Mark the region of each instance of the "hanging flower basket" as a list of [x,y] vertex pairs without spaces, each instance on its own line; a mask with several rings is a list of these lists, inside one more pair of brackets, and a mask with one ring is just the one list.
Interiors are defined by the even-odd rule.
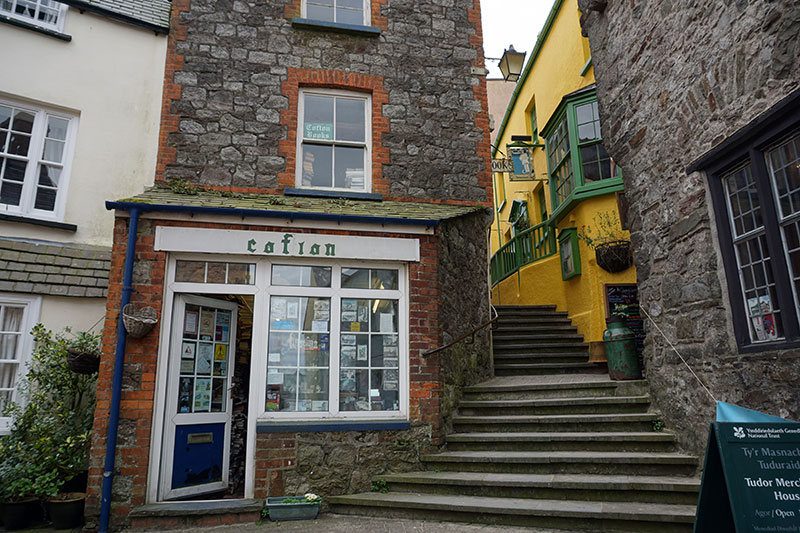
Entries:
[[67,349],[67,362],[69,367],[73,372],[81,374],[94,374],[99,370],[100,358],[100,354],[96,352],[89,352],[70,349]]
[[629,241],[619,240],[621,241],[612,241],[598,245],[595,250],[597,264],[603,269],[611,273],[616,273],[624,271],[632,265],[632,259],[630,245]]
[[124,325],[128,335],[134,338],[139,338],[143,337],[152,330],[158,320],[156,310],[151,307],[145,307],[137,308],[134,304],[130,303],[123,308],[122,316]]

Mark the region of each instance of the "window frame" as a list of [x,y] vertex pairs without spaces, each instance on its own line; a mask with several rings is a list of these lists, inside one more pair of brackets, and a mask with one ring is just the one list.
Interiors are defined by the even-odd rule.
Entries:
[[[0,97],[0,104],[32,113],[35,117],[31,133],[28,154],[24,156],[7,154],[4,147],[0,148],[0,159],[26,160],[27,164],[22,184],[22,190],[19,205],[0,203],[0,213],[63,223],[75,149],[79,119],[76,114],[46,106],[17,101],[9,98]],[[68,121],[66,136],[64,143],[60,182],[56,190],[56,197],[53,210],[49,211],[35,208],[36,193],[38,186],[38,168],[45,161],[42,154],[46,135],[47,121],[49,117],[57,118]],[[30,154],[40,154],[33,158]]]
[[[732,136],[712,153],[708,154],[688,167],[687,173],[705,169],[713,209],[720,253],[727,283],[727,290],[734,334],[740,353],[749,353],[792,348],[800,346],[800,308],[795,301],[795,293],[791,279],[782,229],[766,155],[769,150],[800,131],[800,110],[783,102]],[[765,237],[771,260],[772,272],[775,283],[783,329],[782,337],[773,341],[752,341],[743,285],[740,278],[726,195],[723,182],[723,178],[738,168],[749,163],[759,199]],[[793,99],[800,101],[800,90]]]
[[[563,98],[561,103],[541,131],[540,136],[544,139],[547,164],[552,211],[550,216],[556,220],[560,220],[581,200],[595,196],[623,190],[622,173],[618,166],[611,165],[616,174],[609,178],[586,183],[583,173],[583,163],[580,151],[583,146],[603,144],[602,132],[600,137],[586,142],[579,142],[576,107],[598,101],[594,89]],[[552,146],[550,138],[565,120],[567,128],[567,153],[554,165],[551,160]],[[571,179],[572,185],[571,191],[559,200],[554,174],[565,167],[568,164],[572,173]]]
[[[573,227],[569,227],[561,229],[558,236],[560,264],[561,268],[562,280],[566,281],[574,277],[581,275],[581,262],[578,237],[577,236],[577,228]],[[572,261],[573,270],[570,274],[564,271],[564,249],[569,249],[571,254],[570,257]]]
[[[306,88],[301,87],[298,92],[298,107],[297,118],[295,186],[299,189],[336,192],[359,193],[372,193],[372,94],[365,92],[349,91],[334,89]],[[351,188],[335,187],[335,165],[332,160],[331,168],[332,172],[331,179],[332,187],[326,187],[303,185],[303,149],[304,141],[305,95],[363,100],[365,108],[365,135],[363,143],[352,141],[337,141],[334,137],[332,141],[316,140],[310,144],[337,146],[365,147],[364,162],[364,189],[360,190]],[[334,114],[334,129],[336,119]]]
[[[59,33],[63,32],[65,20],[68,9],[68,5],[59,2],[59,11],[56,24],[51,24],[40,21],[35,17],[31,18],[20,15],[15,12],[15,8],[18,0],[8,0],[12,2],[12,10],[7,10],[0,8],[0,16],[4,16],[10,19],[18,21],[48,30],[54,31]],[[40,5],[40,0],[28,0],[36,2],[36,12],[38,13]]]
[[[369,26],[371,23],[371,11],[370,0],[361,0],[363,9],[362,23],[357,26]],[[318,21],[336,24],[350,25],[350,23],[345,23],[334,20],[330,21],[325,21],[321,19],[308,18],[308,4],[309,0],[302,0],[301,5],[301,16],[310,20]],[[336,3],[339,0],[334,0],[334,19],[336,14]]]
[[[18,367],[14,383],[14,390],[10,399],[15,402],[21,402],[25,399],[19,397],[18,383],[27,373],[27,365],[31,358],[34,347],[34,342],[31,330],[40,318],[42,297],[38,296],[13,293],[0,293],[0,305],[4,306],[9,305],[17,307],[24,306],[23,317],[21,323],[21,341],[17,347]],[[0,417],[0,435],[9,434],[11,417]]]

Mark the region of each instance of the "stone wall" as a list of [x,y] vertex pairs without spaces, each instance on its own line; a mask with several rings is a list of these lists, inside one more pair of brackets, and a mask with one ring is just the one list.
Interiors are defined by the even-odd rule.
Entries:
[[[798,419],[800,415],[800,351],[766,352],[748,355],[737,354],[726,283],[704,172],[686,173],[686,166],[783,98],[798,85],[800,75],[800,10],[793,0],[720,0],[697,2],[666,0],[580,0],[584,30],[590,38],[605,146],[623,168],[630,225],[642,305],[719,400]],[[681,443],[688,449],[701,454],[714,412],[714,404],[653,326],[648,322],[645,358],[652,393],[669,426],[678,431]]]
[[378,36],[349,35],[328,31],[315,31],[292,26],[292,18],[300,16],[299,0],[176,0],[173,4],[173,23],[168,56],[157,179],[179,178],[208,185],[277,192],[294,186],[298,87],[311,86],[354,90],[373,94],[373,189],[388,198],[492,203],[485,78],[471,69],[483,66],[479,2],[372,0],[372,24],[382,30]]

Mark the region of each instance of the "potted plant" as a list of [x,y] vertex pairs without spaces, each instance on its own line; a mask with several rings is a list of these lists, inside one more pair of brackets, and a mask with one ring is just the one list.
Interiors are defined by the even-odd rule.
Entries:
[[595,251],[595,255],[598,266],[611,273],[622,272],[631,266],[632,260],[630,242],[623,231],[617,214],[610,211],[602,211],[593,216],[594,226],[583,226],[577,233],[578,238]]
[[100,356],[100,346],[99,335],[93,334],[89,332],[78,332],[73,338],[68,340],[66,348],[67,352],[67,361],[70,369],[74,372],[82,374],[91,374],[95,373],[99,370]]
[[272,497],[267,499],[266,505],[270,520],[277,522],[282,521],[316,519],[322,498],[312,493],[307,493],[303,496],[284,497]]
[[42,510],[39,499],[49,494],[56,494],[58,487],[58,480],[57,473],[53,471],[44,463],[31,459],[35,454],[35,450],[27,443],[7,437],[0,446],[0,499],[3,503],[3,521],[6,530],[16,530],[26,528],[32,523],[40,521],[42,517]]
[[[73,373],[68,364],[68,349],[77,342],[84,345],[97,344],[97,335],[81,333],[71,337],[69,329],[62,334],[54,334],[39,324],[32,331],[36,347],[28,367],[28,372],[19,387],[23,402],[7,404],[3,414],[11,418],[10,436],[0,437],[0,482],[4,502],[12,502],[24,496],[46,499],[51,518],[57,528],[77,527],[82,522],[85,493],[64,495],[60,493],[63,485],[86,471],[94,409],[94,383],[97,375]],[[63,518],[62,503],[72,509],[70,517]]]

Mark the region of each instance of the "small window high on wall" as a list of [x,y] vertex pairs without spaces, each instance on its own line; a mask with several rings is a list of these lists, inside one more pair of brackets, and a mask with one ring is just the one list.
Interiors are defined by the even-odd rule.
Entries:
[[303,16],[309,19],[343,24],[360,25],[368,25],[368,12],[369,4],[368,0],[303,0]]

